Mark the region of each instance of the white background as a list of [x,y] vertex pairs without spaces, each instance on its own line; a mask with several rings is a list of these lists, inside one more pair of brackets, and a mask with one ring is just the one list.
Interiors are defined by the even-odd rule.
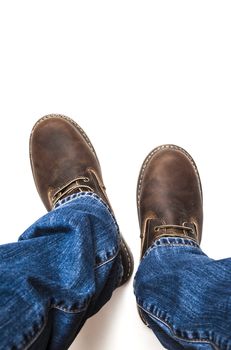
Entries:
[[[14,241],[31,223],[45,212],[35,189],[31,174],[28,153],[28,141],[31,128],[38,118],[48,113],[63,113],[73,118],[84,128],[94,144],[100,159],[108,192],[122,231],[133,251],[137,268],[140,246],[135,194],[137,178],[142,161],[148,152],[154,147],[164,143],[174,143],[183,147],[192,154],[200,170],[204,193],[205,220],[202,247],[211,257],[220,258],[230,255],[231,167],[230,149],[231,81],[231,1],[195,0],[169,1],[87,0],[83,1],[17,0],[0,1],[0,112],[1,202],[1,226],[0,237],[1,243]],[[131,282],[114,293],[112,299],[100,313],[89,320],[72,346],[70,350],[158,349],[162,349],[157,340],[138,318]]]

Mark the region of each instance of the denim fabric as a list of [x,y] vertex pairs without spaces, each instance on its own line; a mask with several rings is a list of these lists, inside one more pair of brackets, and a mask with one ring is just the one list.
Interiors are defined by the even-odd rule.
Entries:
[[194,241],[188,239],[167,237],[157,240],[148,250],[142,260],[135,278],[134,287],[138,305],[143,317],[166,349],[171,350],[192,349],[209,350],[214,349],[231,350],[231,259],[220,260],[216,261],[207,256]]
[[0,350],[36,349],[63,350],[68,348],[88,317],[97,312],[110,298],[113,291],[120,282],[123,271],[119,251],[120,239],[118,227],[115,220],[108,207],[96,195],[89,193],[83,193],[73,195],[58,203],[55,209],[41,218],[21,235],[18,242],[0,246]]

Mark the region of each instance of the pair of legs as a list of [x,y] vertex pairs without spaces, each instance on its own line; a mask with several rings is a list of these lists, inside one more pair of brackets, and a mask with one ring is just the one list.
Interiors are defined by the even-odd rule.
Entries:
[[[49,212],[30,227],[20,236],[18,242],[0,246],[0,349],[47,349],[62,350],[68,348],[88,318],[95,314],[110,298],[115,289],[125,283],[131,277],[133,269],[133,259],[128,247],[120,232],[113,212],[105,191],[100,166],[93,147],[83,130],[69,118],[53,115],[42,118],[33,129],[30,142],[31,165],[37,189],[44,204]],[[176,146],[165,145],[156,149],[149,154],[143,164],[138,182],[137,198],[138,210],[141,232],[141,261],[134,280],[134,289],[141,318],[153,331],[165,348],[170,350],[193,349],[216,349],[227,350],[231,349],[231,259],[216,261],[211,259],[203,253],[199,246],[202,228],[202,195],[199,177],[195,164],[187,152]]]

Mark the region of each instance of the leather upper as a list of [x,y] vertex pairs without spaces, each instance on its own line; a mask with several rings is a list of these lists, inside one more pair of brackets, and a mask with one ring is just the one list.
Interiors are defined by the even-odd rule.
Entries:
[[[104,196],[104,187],[99,163],[93,148],[82,129],[73,121],[69,118],[57,115],[59,116],[48,116],[41,119],[37,122],[32,131],[30,141],[30,154],[32,170],[37,189],[45,206],[50,211],[58,199],[62,198],[60,191],[64,191],[69,183],[73,185],[74,180],[78,181],[77,186],[86,185],[100,195],[100,197]],[[65,194],[67,195],[71,193],[71,187]]]
[[142,247],[142,256],[150,245],[158,238],[164,236],[181,236],[190,238],[200,243],[201,239],[203,215],[202,208],[202,193],[200,179],[195,163],[189,154],[180,147],[172,145],[164,145],[153,150],[145,160],[141,170],[138,182],[137,196],[138,212],[141,231]]

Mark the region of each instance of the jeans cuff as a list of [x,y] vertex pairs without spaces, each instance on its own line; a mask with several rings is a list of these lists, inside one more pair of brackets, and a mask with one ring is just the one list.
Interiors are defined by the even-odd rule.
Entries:
[[72,194],[58,201],[55,205],[53,209],[54,210],[59,207],[64,205],[80,197],[92,195],[96,195],[94,193],[90,192],[78,192],[73,194]]
[[172,237],[172,236],[167,237],[166,235],[166,237],[162,237],[158,239],[154,242],[153,246],[159,246],[168,245],[166,246],[173,245],[189,245],[197,247],[199,247],[199,244],[196,243],[195,240],[189,238],[185,238],[181,236]]
[[171,236],[166,236],[158,239],[152,243],[145,253],[142,259],[146,257],[152,250],[157,248],[159,247],[163,247],[189,246],[195,247],[200,249],[200,247],[193,239],[185,238],[184,238],[180,236],[173,237]]

